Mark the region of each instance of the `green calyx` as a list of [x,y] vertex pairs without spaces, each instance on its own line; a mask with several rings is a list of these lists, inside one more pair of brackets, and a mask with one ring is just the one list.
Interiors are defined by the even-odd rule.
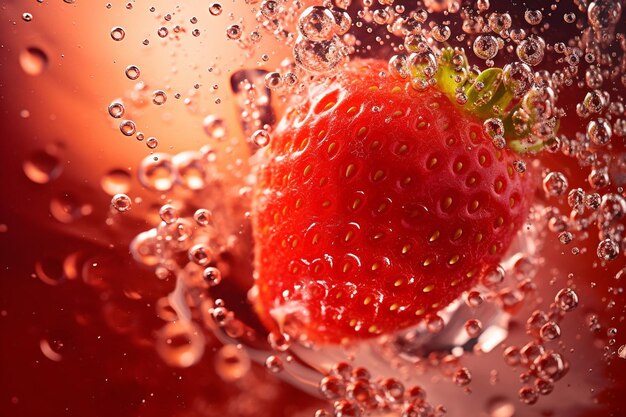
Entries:
[[[539,122],[546,123],[551,121],[540,120],[543,114],[532,110],[533,86],[532,72],[528,66],[516,68],[508,65],[504,68],[489,68],[480,72],[469,67],[467,58],[463,49],[446,47],[441,52],[437,60],[437,70],[434,76],[438,89],[445,93],[452,101],[481,120],[496,120],[503,129],[503,136],[510,148],[519,153],[540,151],[545,145],[545,140],[535,134],[534,126]],[[554,117],[552,123],[555,132],[558,125]]]

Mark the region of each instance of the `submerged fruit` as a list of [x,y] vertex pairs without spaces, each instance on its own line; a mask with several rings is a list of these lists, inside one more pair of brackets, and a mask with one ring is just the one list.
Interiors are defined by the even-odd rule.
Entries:
[[370,337],[411,326],[449,304],[498,263],[527,214],[530,200],[529,173],[519,173],[513,165],[520,158],[508,149],[497,149],[484,131],[483,122],[455,105],[436,88],[416,92],[407,82],[385,74],[386,62],[354,61],[329,82],[312,88],[307,103],[289,111],[276,129],[259,168],[253,207],[253,223],[256,247],[255,260],[258,293],[257,310],[268,326],[279,326],[306,339],[319,342],[335,342]]

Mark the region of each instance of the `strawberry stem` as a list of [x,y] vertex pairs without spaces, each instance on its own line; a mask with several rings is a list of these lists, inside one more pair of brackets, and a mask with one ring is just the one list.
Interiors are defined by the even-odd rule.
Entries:
[[[489,68],[481,72],[470,69],[467,58],[463,49],[447,47],[439,53],[437,71],[434,77],[438,88],[450,98],[452,102],[456,103],[466,111],[484,121],[493,118],[501,119],[505,132],[505,136],[510,148],[519,153],[530,152],[538,152],[545,146],[544,139],[534,136],[532,128],[539,121],[537,115],[529,114],[522,106],[522,102],[527,98],[527,94],[533,94],[531,86],[527,84],[527,88],[522,95],[513,81],[506,82],[507,75],[511,77],[512,68]],[[553,123],[555,132],[558,123]]]

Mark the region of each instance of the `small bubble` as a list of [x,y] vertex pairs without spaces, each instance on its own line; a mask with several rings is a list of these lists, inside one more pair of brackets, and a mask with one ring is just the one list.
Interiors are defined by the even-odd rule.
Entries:
[[473,319],[469,319],[465,324],[465,330],[468,335],[473,338],[477,337],[481,333],[482,329],[482,324],[479,320]]
[[159,142],[157,138],[155,137],[149,137],[146,141],[146,146],[150,149],[154,149],[158,147]]
[[219,140],[225,139],[226,133],[226,124],[223,119],[212,115],[206,116],[203,121],[203,125],[205,133],[210,137],[214,139]]
[[278,357],[274,355],[269,355],[265,361],[265,365],[268,370],[273,373],[277,373],[283,370],[283,365],[282,360]]
[[167,98],[166,93],[161,90],[157,90],[153,92],[153,96],[152,100],[155,105],[162,105],[166,102]]
[[164,38],[168,36],[169,32],[169,30],[165,27],[163,26],[159,28],[158,27],[157,34],[160,38]]
[[189,260],[200,266],[205,266],[209,264],[213,258],[213,254],[211,250],[204,244],[197,244],[193,246],[188,250],[188,256]]
[[124,115],[125,111],[124,105],[120,102],[114,101],[108,107],[108,111],[111,117],[116,118],[120,118]]
[[57,149],[53,147],[42,150],[36,151],[23,161],[23,170],[25,175],[33,182],[39,184],[46,184],[54,180],[59,177],[63,170],[63,166],[60,161]]
[[438,333],[443,329],[444,325],[444,321],[439,315],[435,314],[429,314],[426,318],[426,327],[428,331],[429,332],[435,334],[433,333]]
[[112,195],[126,193],[130,188],[130,182],[131,180],[130,175],[127,171],[119,169],[114,169],[105,174],[102,178],[100,183],[102,188],[107,194]]
[[20,52],[19,57],[20,66],[25,73],[32,76],[38,75],[42,73],[47,67],[48,63],[48,58],[46,54],[40,49],[35,47],[28,47]]
[[167,191],[172,188],[176,180],[176,173],[174,169],[172,160],[170,155],[160,153],[149,156],[145,158],[140,165],[138,176],[140,182],[147,188],[158,191]]
[[558,237],[559,241],[563,244],[566,245],[571,243],[573,239],[573,236],[571,232],[565,231],[563,232],[561,232]]
[[277,72],[271,72],[267,73],[264,79],[265,85],[268,89],[272,90],[276,90],[280,88],[281,87],[283,83],[282,76]]
[[607,261],[611,261],[617,258],[619,254],[619,248],[617,244],[613,240],[609,239],[604,239],[598,244],[597,251],[597,256],[601,259]]
[[461,386],[466,386],[471,383],[472,379],[472,376],[470,371],[466,368],[462,368],[458,370],[457,370],[453,377],[453,380],[456,385]]
[[222,12],[223,8],[221,4],[219,3],[212,3],[209,7],[209,11],[211,15],[216,16],[220,15]]
[[544,57],[545,49],[545,43],[543,39],[534,35],[531,35],[519,44],[516,49],[516,53],[520,60],[531,66],[535,66],[542,62]]
[[119,127],[121,132],[126,136],[132,136],[136,131],[136,127],[134,122],[130,120],[125,120],[121,122]]
[[621,345],[618,350],[618,356],[623,359],[626,359],[626,345]]
[[588,136],[592,143],[598,146],[603,146],[609,143],[612,135],[612,130],[610,125],[604,118],[600,118],[596,120],[592,120],[588,123],[586,131]]
[[260,129],[262,130],[258,130],[253,133],[251,139],[254,144],[259,147],[266,147],[270,142],[270,135],[267,131]]
[[524,15],[524,17],[527,23],[531,25],[537,25],[542,22],[543,17],[543,13],[539,10],[527,10]]
[[214,267],[208,267],[204,269],[203,274],[203,278],[206,283],[211,287],[216,286],[221,283],[222,277],[220,270]]
[[482,304],[484,300],[480,292],[476,291],[471,291],[467,294],[466,303],[467,305],[472,308],[476,308]]
[[334,400],[342,397],[345,393],[345,386],[343,380],[333,375],[324,377],[320,382],[319,387],[321,393],[323,397],[330,400]]
[[544,341],[553,341],[559,338],[561,334],[561,330],[557,323],[553,322],[554,321],[549,321],[542,326],[540,330],[540,335]]
[[125,36],[125,32],[123,28],[119,27],[114,27],[113,29],[112,27],[110,34],[111,38],[115,41],[119,41],[123,40]]
[[111,202],[111,206],[116,210],[119,212],[125,212],[131,209],[131,199],[125,194],[117,194],[112,197]]
[[227,27],[226,34],[228,38],[228,39],[235,40],[240,39],[242,35],[243,31],[240,25],[236,24],[234,24]]
[[533,404],[537,402],[538,398],[538,394],[536,390],[534,388],[530,387],[522,387],[518,392],[518,394],[520,401],[526,404]]
[[474,41],[473,46],[473,50],[477,57],[486,60],[494,58],[497,54],[498,50],[498,44],[496,38],[490,35],[478,35]]
[[126,77],[131,80],[136,80],[139,78],[140,74],[140,70],[138,66],[134,65],[130,65],[126,67],[125,72]]
[[314,6],[308,8],[299,16],[298,27],[300,34],[310,41],[326,41],[333,37],[336,23],[335,18],[329,9],[321,6]]
[[340,61],[342,56],[340,51],[341,43],[339,37],[334,36],[329,40],[315,42],[308,39],[303,36],[298,36],[293,50],[295,60],[297,65],[310,72],[317,73],[324,73],[333,69]]
[[207,226],[211,224],[213,220],[213,216],[212,212],[206,209],[199,209],[194,213],[193,217],[197,224],[201,226]]
[[569,185],[567,179],[563,173],[554,171],[556,172],[551,172],[546,175],[543,181],[543,186],[544,190],[548,196],[558,196],[563,195],[566,191]]
[[174,206],[169,204],[165,204],[160,208],[159,213],[161,220],[167,224],[173,224],[177,219],[178,221],[178,211]]
[[526,164],[524,161],[520,160],[515,160],[513,163],[513,165],[515,169],[518,173],[524,173],[526,170]]
[[32,21],[33,17],[34,16],[30,13],[26,12],[22,14],[22,18],[25,22],[29,22]]

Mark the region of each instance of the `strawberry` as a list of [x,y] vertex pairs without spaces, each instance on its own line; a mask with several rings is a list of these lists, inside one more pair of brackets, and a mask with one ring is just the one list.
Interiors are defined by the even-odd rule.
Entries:
[[258,168],[252,215],[255,241],[256,309],[266,324],[314,342],[335,343],[375,336],[411,326],[450,303],[475,284],[479,277],[498,263],[528,213],[531,189],[529,173],[519,174],[513,166],[518,156],[508,148],[497,150],[486,133],[481,120],[458,106],[436,87],[417,92],[407,81],[385,74],[388,64],[378,60],[353,61],[326,84],[313,88],[305,104],[289,110],[278,126]]

